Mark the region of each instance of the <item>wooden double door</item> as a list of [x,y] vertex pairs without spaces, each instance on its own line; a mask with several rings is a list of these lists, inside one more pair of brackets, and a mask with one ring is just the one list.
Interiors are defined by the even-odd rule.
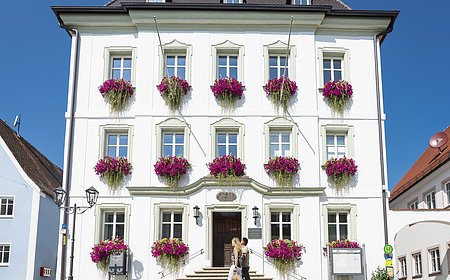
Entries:
[[241,240],[241,225],[242,223],[241,212],[213,212],[213,232],[212,236],[213,240],[213,266],[218,267],[231,266],[231,254],[232,250],[231,241],[233,237],[237,237]]

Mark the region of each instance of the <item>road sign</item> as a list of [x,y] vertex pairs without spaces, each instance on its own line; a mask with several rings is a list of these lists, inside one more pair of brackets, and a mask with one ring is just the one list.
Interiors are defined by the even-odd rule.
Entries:
[[393,266],[392,259],[386,259],[385,261],[385,265],[386,267],[390,267]]
[[388,255],[392,253],[393,251],[393,247],[391,245],[387,244],[384,246],[384,253]]

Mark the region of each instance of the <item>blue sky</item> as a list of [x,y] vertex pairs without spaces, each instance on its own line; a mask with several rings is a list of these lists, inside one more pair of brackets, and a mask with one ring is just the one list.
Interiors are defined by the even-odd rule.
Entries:
[[[430,135],[445,129],[450,123],[450,93],[444,87],[446,79],[450,79],[450,53],[448,49],[450,34],[450,18],[447,13],[450,8],[450,1],[440,1],[429,6],[427,1],[409,0],[343,0],[353,9],[401,10],[393,31],[384,42],[382,46],[382,64],[385,110],[387,115],[386,134],[389,186],[393,187],[421,154],[427,146]],[[103,5],[108,0],[66,0],[40,1],[26,0],[17,5],[17,1],[4,1],[0,23],[0,51],[2,55],[0,65],[1,96],[0,109],[0,119],[12,123],[16,114],[22,113],[21,134],[59,167],[63,165],[63,157],[68,78],[70,46],[70,39],[63,29],[58,27],[56,18],[49,7],[53,5]]]

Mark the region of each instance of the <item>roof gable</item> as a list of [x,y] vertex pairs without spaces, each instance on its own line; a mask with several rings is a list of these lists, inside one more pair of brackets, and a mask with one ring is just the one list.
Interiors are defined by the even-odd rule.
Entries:
[[61,186],[62,182],[63,173],[61,169],[53,163],[26,140],[20,136],[3,121],[0,120],[0,136],[3,140],[12,154],[28,177],[46,194],[53,197],[53,190],[58,187]]
[[[432,148],[428,147],[397,184],[391,192],[390,201],[392,201],[411,188],[418,182],[426,176],[428,175],[445,163],[450,160],[450,141],[441,147],[441,152],[437,149]],[[450,125],[442,132],[446,133],[450,140]]]

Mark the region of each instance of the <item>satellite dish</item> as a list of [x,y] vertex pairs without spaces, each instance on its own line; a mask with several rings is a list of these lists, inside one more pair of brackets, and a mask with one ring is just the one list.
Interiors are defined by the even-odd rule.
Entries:
[[448,137],[446,133],[442,132],[440,132],[435,134],[430,138],[429,143],[430,147],[437,149],[435,148],[438,148],[440,152],[441,151],[441,147],[445,145],[448,141]]

